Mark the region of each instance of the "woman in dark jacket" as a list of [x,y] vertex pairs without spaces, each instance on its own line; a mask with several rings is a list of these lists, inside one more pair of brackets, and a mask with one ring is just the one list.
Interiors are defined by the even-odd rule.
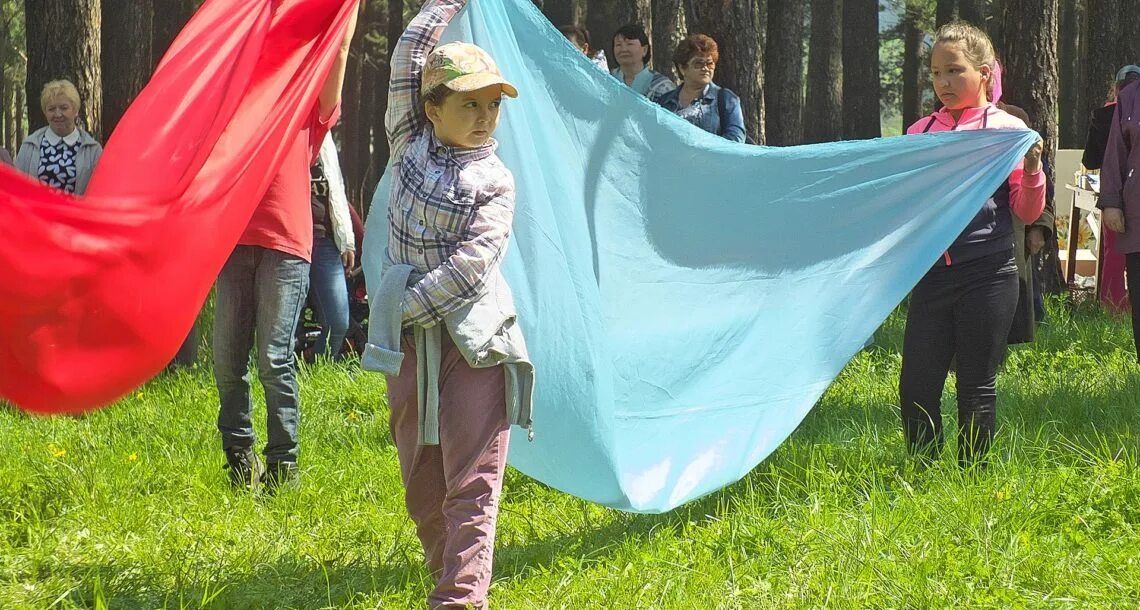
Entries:
[[1140,79],[1140,66],[1132,65],[1123,66],[1118,72],[1108,102],[1091,113],[1085,147],[1082,158],[1082,164],[1086,169],[1093,170],[1101,169],[1110,131],[1113,116],[1120,91],[1127,85]]
[[713,80],[719,56],[718,44],[710,37],[701,33],[688,37],[679,43],[673,58],[677,70],[682,76],[682,84],[657,100],[660,105],[704,130],[730,140],[742,143],[746,141],[746,133],[740,99],[733,91],[715,84]]
[[[1090,118],[1087,140],[1082,159],[1082,165],[1089,170],[1101,170],[1112,121],[1120,91],[1129,84],[1140,79],[1140,66],[1128,65],[1120,69],[1109,92],[1107,104],[1093,111]],[[1100,249],[1100,276],[1097,287],[1098,297],[1105,306],[1120,312],[1126,311],[1128,307],[1128,296],[1125,280],[1125,259],[1115,248],[1116,234],[1111,231],[1103,231],[1102,236],[1103,242]]]
[[[1103,222],[1106,228],[1119,234],[1115,244],[1116,251],[1125,256],[1127,285],[1130,295],[1140,295],[1140,181],[1134,173],[1140,169],[1140,85],[1131,82],[1121,90],[1111,128],[1101,173],[1100,195],[1097,205],[1103,212]],[[1140,310],[1134,296],[1131,308],[1134,338],[1139,360],[1140,359]]]

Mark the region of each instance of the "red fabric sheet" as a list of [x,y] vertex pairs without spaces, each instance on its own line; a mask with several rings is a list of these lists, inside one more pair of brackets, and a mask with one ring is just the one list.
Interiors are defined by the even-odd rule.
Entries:
[[6,167],[0,167],[0,396],[27,410],[44,413],[82,412],[113,402],[163,369],[186,336],[218,273],[274,175],[289,142],[309,117],[340,45],[352,6],[348,0],[208,0],[172,45],[151,80],[117,127],[93,176],[86,198],[75,198],[56,193]]

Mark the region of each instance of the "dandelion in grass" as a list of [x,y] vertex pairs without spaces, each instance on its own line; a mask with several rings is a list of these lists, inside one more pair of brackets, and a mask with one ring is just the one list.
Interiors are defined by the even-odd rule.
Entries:
[[127,456],[127,461],[130,462],[136,462],[138,459],[138,454],[136,453],[132,453]]
[[60,459],[66,456],[66,450],[54,444],[55,443],[49,443],[48,448],[54,458]]

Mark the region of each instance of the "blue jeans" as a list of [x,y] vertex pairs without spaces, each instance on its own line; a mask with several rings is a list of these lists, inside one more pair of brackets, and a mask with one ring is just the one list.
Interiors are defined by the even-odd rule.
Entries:
[[310,284],[309,293],[316,320],[321,326],[321,333],[312,352],[319,356],[327,353],[335,359],[341,352],[349,324],[349,310],[348,289],[345,277],[345,271],[337,247],[331,239],[317,237],[314,243],[313,261],[310,273]]
[[264,390],[267,412],[267,444],[264,451],[267,462],[296,462],[298,451],[299,392],[294,360],[295,330],[308,288],[309,263],[295,256],[266,248],[238,245],[227,260],[217,280],[213,351],[215,376],[220,402],[218,424],[224,452],[233,453],[251,449],[256,439],[251,420],[249,355],[256,339],[258,376]]

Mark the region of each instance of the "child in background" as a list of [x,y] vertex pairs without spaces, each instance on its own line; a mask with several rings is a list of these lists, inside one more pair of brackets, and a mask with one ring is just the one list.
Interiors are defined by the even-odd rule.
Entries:
[[609,71],[609,66],[603,50],[592,51],[590,40],[588,32],[583,26],[575,24],[561,26],[557,29],[577,48],[593,62],[600,69],[608,73]]

